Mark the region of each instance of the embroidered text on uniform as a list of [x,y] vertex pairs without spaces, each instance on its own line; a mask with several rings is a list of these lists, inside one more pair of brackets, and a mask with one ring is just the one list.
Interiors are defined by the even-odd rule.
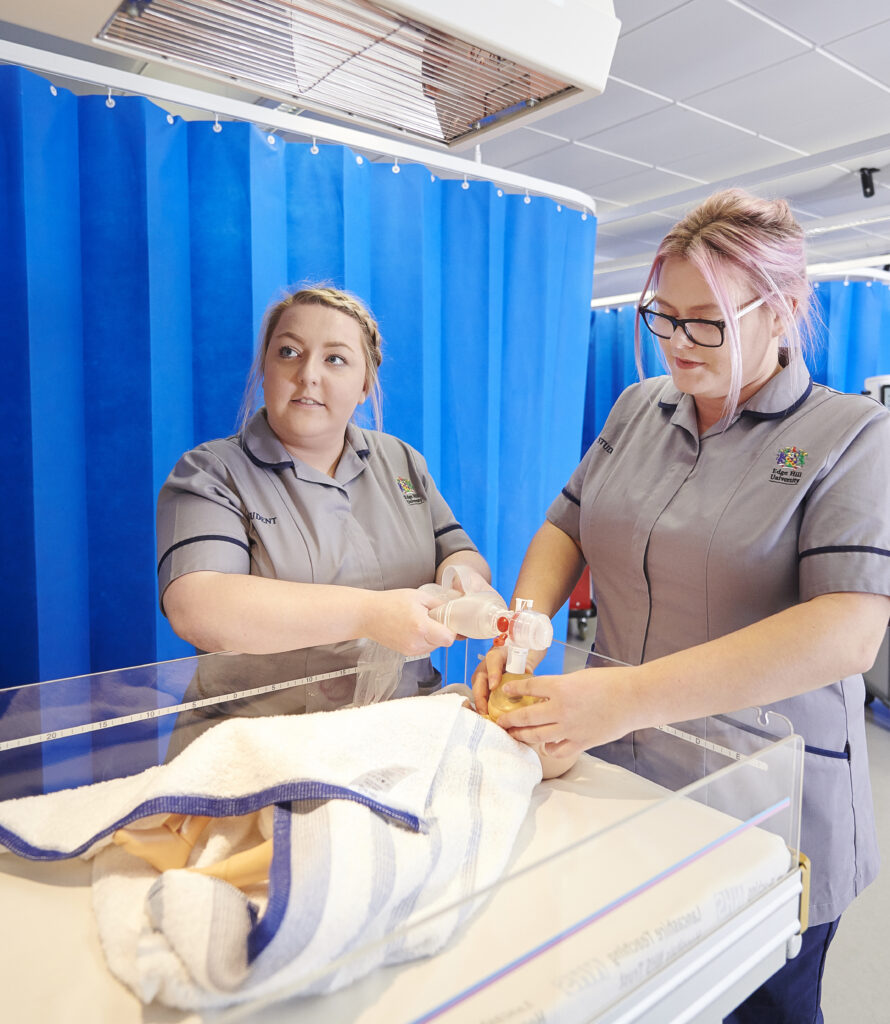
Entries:
[[614,450],[612,446],[601,436],[596,439],[596,444],[602,447],[607,454],[612,454]]
[[809,453],[795,446],[787,446],[778,450],[776,457],[776,467],[771,473],[770,478],[771,482],[777,482],[788,485],[797,485],[803,475],[803,468]]
[[267,524],[276,525],[278,516],[267,517],[255,512],[248,512],[248,518]]

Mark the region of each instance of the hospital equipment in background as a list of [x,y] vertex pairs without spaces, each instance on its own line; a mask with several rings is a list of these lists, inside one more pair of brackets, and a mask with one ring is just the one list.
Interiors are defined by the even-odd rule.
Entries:
[[[885,632],[883,641],[873,666],[864,675],[868,699],[878,698],[890,707],[890,628]],[[890,373],[866,378],[863,394],[869,395],[890,409]]]
[[877,400],[886,407],[890,408],[890,374],[885,374],[869,377],[865,379],[865,387],[863,394],[869,395]]
[[580,639],[585,640],[587,633],[587,629],[591,619],[595,622],[596,610],[593,599],[591,575],[589,566],[585,565],[580,576],[571,593],[569,600],[569,619],[570,625],[574,625]]
[[890,706],[890,628],[885,633],[882,643],[873,666],[864,675],[867,694],[867,701],[876,697],[880,699],[884,704]]

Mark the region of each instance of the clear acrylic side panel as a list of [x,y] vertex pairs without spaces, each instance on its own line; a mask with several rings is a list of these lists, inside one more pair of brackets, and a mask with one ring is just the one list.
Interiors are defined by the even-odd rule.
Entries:
[[[378,942],[366,944],[262,997],[222,1013],[220,1021],[258,1020],[269,1023],[297,1018],[304,1024],[334,1020],[398,1022],[528,1020],[589,1021],[613,1007],[785,880],[797,867],[797,858],[783,836],[794,813],[802,750],[798,737],[790,736],[764,745],[676,793],[593,758],[539,790],[505,875],[497,883],[444,908],[428,908]],[[687,740],[667,734],[663,752],[675,743],[678,761],[683,762]]]
[[353,704],[368,704],[398,696],[433,693],[447,683],[469,683],[478,661],[490,647],[490,641],[468,640],[434,652],[431,658],[407,659],[370,641],[350,642],[270,655],[211,654],[43,682],[0,690],[0,799],[50,792],[133,774],[168,761],[200,734],[226,718],[329,711]]
[[[331,1021],[495,1020],[512,1006],[526,1020],[539,1011],[560,1020],[586,1020],[615,1003],[780,882],[797,866],[803,745],[784,720],[755,710],[652,730],[583,759],[567,776],[537,788],[504,874],[496,884],[471,890],[446,904],[420,900],[414,912],[369,943],[363,930],[366,912],[357,913],[336,957],[303,972],[297,961],[284,984],[267,984],[263,997],[220,1012],[220,1019]],[[333,653],[327,648],[274,656],[210,655],[0,691],[0,799],[40,793],[131,775],[169,760],[199,734],[228,717],[334,710],[359,698],[368,702],[468,681],[488,643],[470,641],[436,653],[434,671],[427,660],[403,665],[390,652],[371,646]]]
[[270,655],[212,654],[43,682],[0,690],[0,799],[45,793],[134,774],[168,761],[206,730],[231,717],[253,717],[335,710],[355,702],[370,703],[397,695],[429,692],[441,686],[441,676],[428,659],[405,660],[394,652],[369,642],[359,641]]
[[[772,711],[750,708],[728,715],[715,716],[645,730],[595,751],[596,755],[672,791],[685,791],[688,798],[746,820],[756,817],[767,808],[774,808],[760,826],[781,837],[790,849],[799,851],[803,756],[802,740],[794,735],[791,722]],[[775,750],[768,763],[758,753],[772,744]],[[707,785],[695,785],[702,780],[707,780]]]

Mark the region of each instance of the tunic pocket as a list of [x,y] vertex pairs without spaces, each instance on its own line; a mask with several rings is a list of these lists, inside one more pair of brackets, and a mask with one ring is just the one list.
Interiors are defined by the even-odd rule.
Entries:
[[856,864],[856,818],[854,810],[853,788],[849,749],[837,751],[805,746],[801,835],[801,850],[810,858],[812,865],[811,894],[812,924],[832,920],[840,914],[855,894]]

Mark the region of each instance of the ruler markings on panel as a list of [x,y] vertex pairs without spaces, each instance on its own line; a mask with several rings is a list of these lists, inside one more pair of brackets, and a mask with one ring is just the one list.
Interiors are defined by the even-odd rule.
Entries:
[[[358,667],[352,667],[242,690],[116,717],[50,731],[0,742],[0,752],[25,747],[39,743],[92,733],[110,728],[163,717],[168,715],[283,690],[302,685],[307,685],[356,674]],[[406,662],[421,660],[424,656],[406,658]]]
[[[750,755],[739,752],[686,732],[677,729],[668,725],[655,727],[663,732],[675,736],[700,747],[737,761],[746,760]],[[749,764],[761,770],[768,770],[767,766],[763,761],[753,760]]]

